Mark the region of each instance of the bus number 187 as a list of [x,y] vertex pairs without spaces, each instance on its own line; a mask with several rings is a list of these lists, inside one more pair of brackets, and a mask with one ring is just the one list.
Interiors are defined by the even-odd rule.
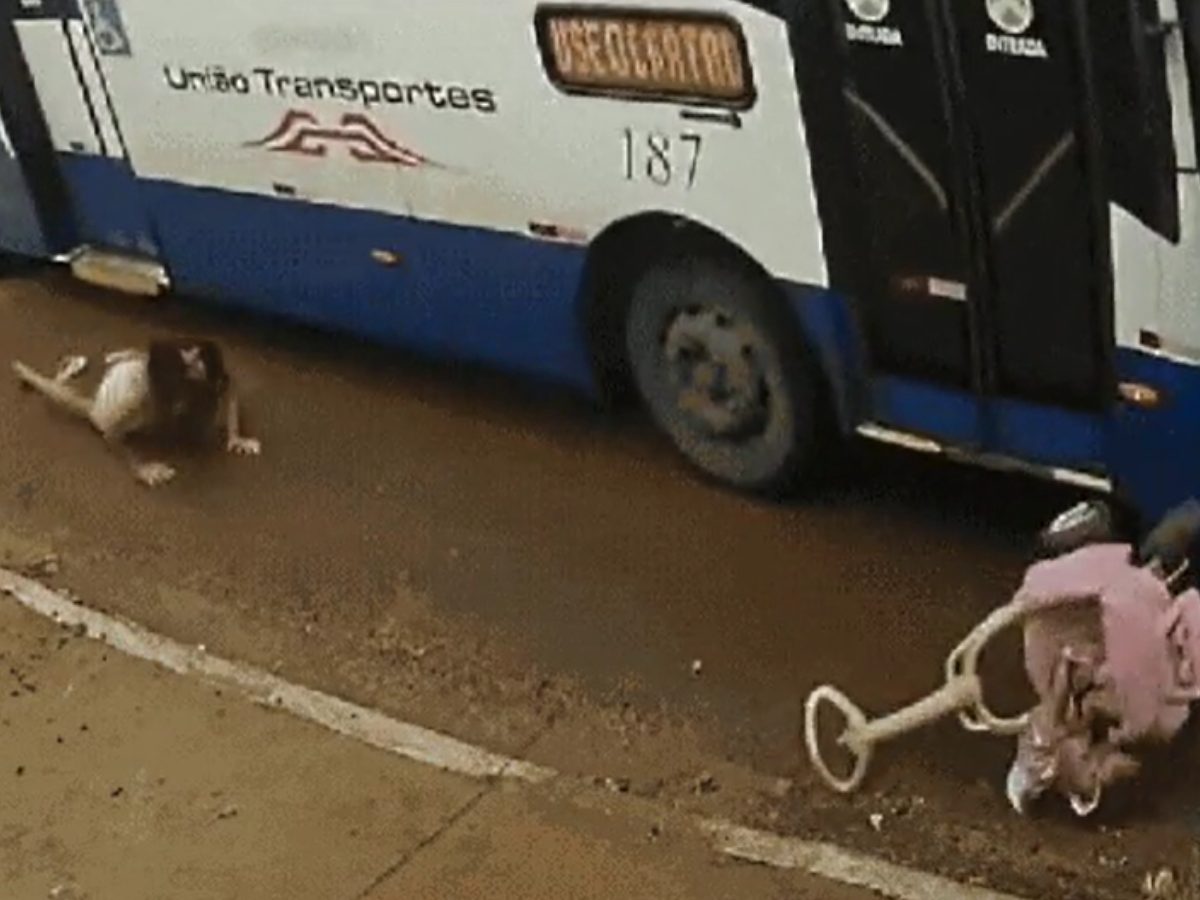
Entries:
[[624,166],[624,178],[629,181],[647,180],[661,187],[682,183],[689,190],[695,183],[702,150],[702,136],[692,133],[685,133],[674,137],[660,132],[639,133],[627,127],[623,132]]

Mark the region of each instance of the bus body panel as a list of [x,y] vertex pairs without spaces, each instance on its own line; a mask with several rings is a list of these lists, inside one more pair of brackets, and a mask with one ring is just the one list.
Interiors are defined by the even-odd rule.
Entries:
[[[345,0],[333,17],[326,5],[267,0],[248,5],[232,0],[215,0],[181,30],[178,5],[157,0],[121,0],[120,14],[129,52],[101,57],[134,172],[147,180],[242,193],[382,212],[419,220],[529,236],[531,222],[555,225],[585,242],[613,222],[652,210],[678,214],[714,228],[751,252],[774,276],[821,287],[826,279],[818,226],[786,26],[781,20],[741,4],[700,0],[688,8],[726,13],[740,22],[750,48],[757,98],[738,126],[685,120],[677,103],[630,102],[566,94],[549,81],[534,31],[535,0],[504,3],[463,0],[450,9],[439,0],[414,0],[399,7],[385,0]],[[651,168],[649,140],[654,134],[669,141],[670,176]],[[154,209],[159,230],[171,227],[169,211]],[[648,0],[638,7],[675,9],[667,0]]]
[[1200,497],[1200,369],[1195,362],[1123,347],[1118,353],[1118,365],[1122,377],[1132,382],[1152,385],[1162,398],[1160,407],[1150,409],[1127,405],[1119,409],[1112,421],[1109,454],[1115,484],[1121,495],[1131,501],[1145,522],[1153,523],[1172,507],[1188,497]]
[[[271,315],[281,315],[430,353],[494,364],[592,389],[591,368],[575,302],[587,256],[582,248],[481,229],[425,222],[389,214],[190,187],[161,181],[142,181],[141,190],[151,207],[170,217],[173,227],[160,229],[163,251],[176,285],[182,291]],[[395,265],[380,265],[369,257],[374,248],[399,255]]]
[[[736,123],[690,121],[677,103],[623,101],[565,94],[548,77],[534,31],[535,2],[446,4],[421,0],[398,7],[383,0],[353,0],[336,8],[271,0],[251,5],[219,0],[179,28],[179,4],[124,0],[88,6],[104,91],[91,105],[110,110],[124,153],[101,141],[81,142],[70,131],[88,125],[77,110],[52,131],[90,241],[158,256],[179,290],[451,355],[497,363],[590,386],[592,376],[577,301],[589,241],[614,223],[649,212],[682,216],[720,233],[789,285],[822,286],[827,277],[785,23],[742,4],[703,0],[690,8],[736,17],[748,43],[757,98]],[[54,106],[62,40],[37,21],[22,23],[25,50],[46,83],[47,106]],[[453,20],[452,28],[430,28],[439,15]],[[654,155],[666,143],[667,170]],[[675,8],[656,0],[639,6]]]
[[0,115],[0,252],[32,257],[41,257],[49,254],[49,247],[38,217],[36,205],[24,172],[3,120]]
[[1158,402],[1147,408],[1125,404],[1113,416],[1109,452],[1111,468],[1120,488],[1151,521],[1186,496],[1200,496],[1200,303],[1197,294],[1200,277],[1200,176],[1185,172],[1179,176],[1182,217],[1181,241],[1174,245],[1126,215],[1115,212],[1113,225],[1116,284],[1121,303],[1117,306],[1118,375],[1124,383],[1152,388],[1158,395]]
[[[1164,45],[1169,86],[1180,215],[1179,241],[1172,243],[1117,206],[1111,207],[1111,241],[1113,252],[1115,361],[1119,383],[1153,389],[1158,401],[1147,406],[1125,403],[1116,407],[1108,425],[1107,461],[1117,490],[1133,504],[1145,522],[1151,523],[1186,497],[1200,496],[1200,243],[1200,177],[1197,173],[1196,86],[1191,83],[1182,29],[1174,29]],[[1176,18],[1174,9],[1165,9],[1166,18]],[[1185,21],[1195,16],[1189,8]]]
[[[909,377],[889,375],[871,379],[871,415],[873,422],[916,436],[929,438],[947,447],[981,457],[1006,458],[1022,463],[1025,469],[1068,469],[1102,476],[1108,464],[1106,416],[1014,399],[999,399],[986,406],[965,391]],[[979,441],[981,432],[992,436],[986,444]]]

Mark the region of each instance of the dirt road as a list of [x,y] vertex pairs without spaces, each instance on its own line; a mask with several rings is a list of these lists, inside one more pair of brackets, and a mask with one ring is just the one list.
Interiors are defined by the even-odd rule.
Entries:
[[[825,835],[890,856],[1033,896],[1125,898],[1150,867],[1188,868],[1200,798],[1195,742],[1182,741],[1143,798],[1102,829],[1053,813],[1033,822],[1017,820],[1004,805],[1001,788],[1009,747],[993,739],[967,737],[949,723],[882,751],[869,791],[851,801],[831,796],[815,783],[795,744],[800,701],[818,681],[834,681],[868,709],[885,711],[935,687],[947,649],[1015,585],[1032,531],[1075,497],[1061,488],[870,450],[833,490],[802,503],[771,507],[700,483],[634,415],[605,419],[577,401],[485,372],[455,372],[331,338],[189,310],[182,302],[152,308],[44,277],[6,282],[0,290],[0,356],[48,366],[66,350],[98,354],[161,329],[211,330],[229,346],[266,452],[260,459],[183,460],[180,482],[157,494],[139,489],[87,433],[14,390],[0,394],[0,518],[23,541],[10,549],[14,562],[53,550],[63,562],[55,583],[158,630],[479,743],[566,770],[628,779],[631,791],[800,833]],[[1020,676],[1009,661],[996,672],[998,705],[1018,703]],[[795,781],[785,796],[777,796],[780,777]]]

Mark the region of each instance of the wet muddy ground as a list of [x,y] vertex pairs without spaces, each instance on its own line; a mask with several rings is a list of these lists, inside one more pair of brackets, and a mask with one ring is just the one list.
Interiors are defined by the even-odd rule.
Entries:
[[[801,501],[768,505],[698,480],[633,411],[604,416],[577,399],[486,371],[461,371],[325,335],[199,310],[182,301],[150,306],[43,275],[5,282],[0,290],[0,355],[49,368],[65,351],[99,354],[164,330],[211,332],[224,343],[244,384],[252,431],[264,440],[263,458],[182,458],[180,481],[156,493],[139,488],[90,433],[13,388],[0,391],[0,549],[14,566],[54,553],[61,564],[50,583],[155,629],[441,730],[568,771],[611,778],[613,787],[793,833],[822,837],[1031,897],[1136,897],[1145,872],[1171,865],[1183,886],[1200,871],[1192,852],[1200,817],[1200,741],[1188,735],[1155,764],[1135,796],[1117,800],[1102,821],[1081,823],[1055,808],[1024,821],[1009,810],[1001,793],[1010,745],[945,723],[881,749],[863,794],[846,800],[818,785],[797,744],[801,702],[815,684],[833,681],[869,711],[886,712],[938,686],[945,654],[1019,579],[1034,531],[1079,495],[1065,488],[876,448],[858,448],[834,485]],[[1025,696],[1014,643],[997,648],[987,685],[996,705],[1014,710]]]

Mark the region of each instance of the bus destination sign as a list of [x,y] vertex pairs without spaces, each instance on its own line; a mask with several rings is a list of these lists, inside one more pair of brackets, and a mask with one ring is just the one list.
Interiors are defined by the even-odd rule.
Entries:
[[552,81],[564,91],[648,100],[664,100],[744,109],[754,102],[754,88],[746,42],[736,22],[728,17],[698,14],[568,7],[540,8],[537,18],[537,32],[545,64]]

